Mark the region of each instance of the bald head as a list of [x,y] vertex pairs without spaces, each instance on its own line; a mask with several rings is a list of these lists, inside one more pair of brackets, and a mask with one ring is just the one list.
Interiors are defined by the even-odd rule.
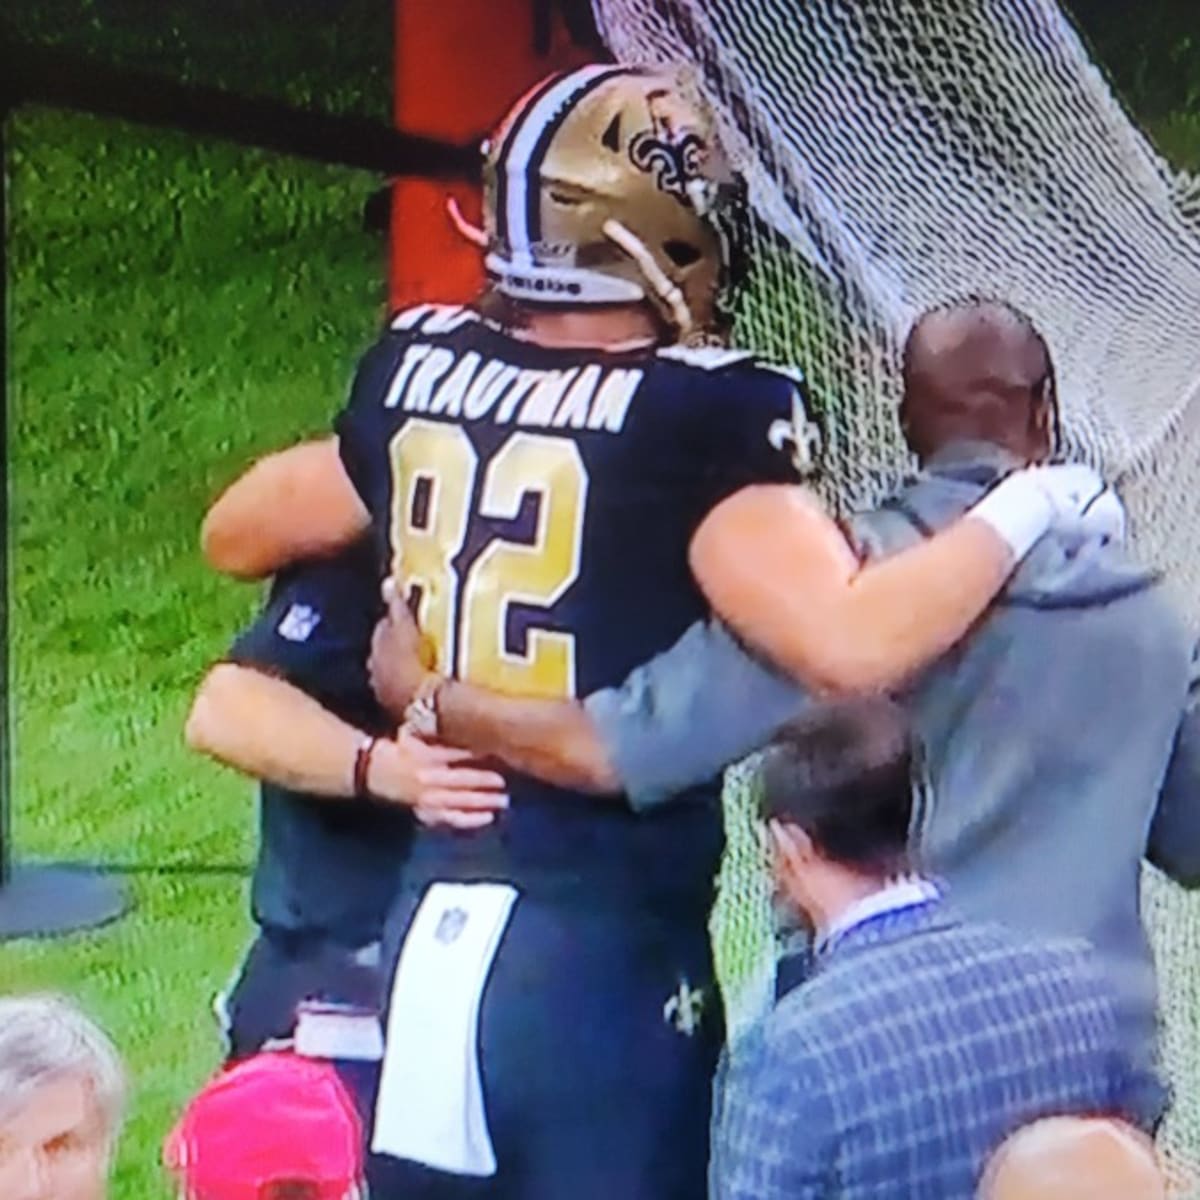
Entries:
[[916,321],[904,348],[901,422],[910,447],[922,461],[952,440],[986,441],[1008,450],[1023,462],[1045,459],[1052,450],[1055,409],[1053,370],[1047,347],[1031,321],[1015,308],[995,301],[964,301],[933,309]]
[[1121,1122],[1101,1118],[1057,1117],[1041,1120],[1015,1133],[999,1150],[988,1167],[979,1190],[980,1200],[1165,1200],[1165,1185],[1149,1138]]

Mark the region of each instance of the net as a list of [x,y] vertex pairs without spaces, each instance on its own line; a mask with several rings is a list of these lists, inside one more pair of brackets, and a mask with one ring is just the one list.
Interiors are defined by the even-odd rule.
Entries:
[[[1143,556],[1165,567],[1192,621],[1200,621],[1200,180],[1174,174],[1119,106],[1069,22],[1050,0],[870,0],[595,0],[602,32],[619,61],[689,62],[722,118],[731,151],[748,178],[755,217],[753,274],[735,326],[740,342],[803,367],[830,431],[828,499],[837,509],[868,501],[893,484],[907,463],[895,419],[899,347],[914,317],[928,305],[971,292],[1005,297],[1030,313],[1047,336],[1056,357],[1066,433],[1074,448],[1120,482],[1130,510],[1132,534]],[[1160,877],[1147,876],[1143,894],[1159,960],[1165,1007],[1165,1050],[1177,1097],[1164,1144],[1193,1163],[1200,1160],[1200,903]],[[713,927],[735,1033],[762,1003],[762,957],[770,954],[769,905],[757,832],[748,814],[754,769],[745,765],[730,773],[727,790],[730,843]]]

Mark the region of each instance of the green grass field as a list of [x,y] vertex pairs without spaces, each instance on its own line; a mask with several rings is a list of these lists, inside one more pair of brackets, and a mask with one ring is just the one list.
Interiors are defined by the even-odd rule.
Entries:
[[138,1199],[168,1194],[157,1164],[158,1145],[180,1103],[218,1062],[219,1046],[208,1006],[249,938],[245,871],[255,847],[251,786],[184,750],[180,733],[191,693],[206,667],[257,603],[257,589],[220,581],[204,568],[196,548],[197,523],[208,500],[251,455],[326,426],[342,399],[356,353],[375,328],[383,300],[383,241],[361,231],[361,210],[376,178],[77,116],[27,110],[11,122],[10,314],[11,664],[13,679],[15,834],[22,856],[96,861],[125,870],[136,905],[130,917],[107,929],[54,942],[0,945],[0,993],[50,987],[78,996],[115,1036],[137,1082],[114,1193]]

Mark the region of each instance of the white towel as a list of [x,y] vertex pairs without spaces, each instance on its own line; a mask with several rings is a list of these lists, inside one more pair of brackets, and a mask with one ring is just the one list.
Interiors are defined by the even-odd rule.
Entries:
[[378,1013],[350,1005],[305,1001],[298,1006],[294,1037],[294,1051],[297,1056],[328,1060],[379,1062],[383,1055],[383,1039]]
[[438,882],[429,887],[415,915],[404,944],[394,978],[372,1146],[374,1152],[412,1160],[448,1173],[488,1177],[496,1172],[496,1161],[486,1120],[477,1050],[479,1009],[492,961],[518,893],[508,884]]

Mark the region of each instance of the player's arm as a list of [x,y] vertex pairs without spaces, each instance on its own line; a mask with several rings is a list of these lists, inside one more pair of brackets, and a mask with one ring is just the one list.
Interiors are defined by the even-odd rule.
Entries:
[[260,459],[222,493],[205,516],[201,533],[202,550],[208,563],[217,570],[241,579],[260,579],[291,563],[306,559],[326,557],[356,540],[369,527],[369,514],[342,464],[337,437],[293,446]]
[[[511,769],[569,789],[596,794],[619,794],[622,789],[606,747],[582,704],[572,699],[550,700],[511,696],[457,681],[438,679],[435,698],[438,739],[466,749],[477,756],[497,759]],[[375,627],[368,667],[372,686],[379,703],[400,723],[422,683],[432,678],[422,663],[419,632],[409,611],[393,590],[389,591],[388,616]]]
[[530,700],[505,695],[454,680],[443,681],[435,692],[440,738],[481,755],[498,758],[509,767],[563,787],[595,794],[624,795],[633,809],[645,812],[670,801],[673,796],[718,774],[727,765],[766,745],[779,727],[797,715],[809,701],[794,685],[744,652],[719,622],[697,622],[668,650],[633,670],[620,685],[598,691],[581,700]]
[[1148,839],[1147,859],[1178,883],[1189,888],[1200,888],[1200,646],[1193,654],[1192,674],[1188,704],[1180,723]]
[[608,753],[634,810],[652,809],[766,745],[781,727],[799,716],[811,705],[811,697],[790,679],[747,651],[718,619],[711,619],[693,624],[673,646],[633,670],[620,685],[590,694],[582,704]]
[[[1060,501],[1066,506],[1087,468],[1046,468],[1014,473],[949,529],[888,559],[863,564],[813,494],[802,487],[770,484],[745,487],[717,505],[702,522],[691,543],[690,558],[695,578],[714,608],[740,636],[800,682],[825,692],[870,691],[898,684],[952,647],[983,612],[1018,562],[1056,518]],[[1070,485],[1057,497],[1054,480]]]
[[425,810],[452,809],[456,826],[471,828],[490,822],[496,809],[507,806],[502,777],[467,765],[469,752],[445,747],[430,747],[409,738],[375,740],[361,780],[355,779],[362,749],[372,740],[369,734],[333,714],[295,685],[255,667],[225,661],[212,668],[199,689],[187,721],[185,735],[188,746],[246,774],[298,792],[347,801],[357,795],[356,781],[374,798]]
[[378,472],[387,469],[386,434],[378,425],[382,394],[402,352],[396,341],[385,334],[363,356],[356,369],[347,404],[335,420],[336,436],[301,444],[260,459],[219,497],[204,519],[201,538],[204,555],[214,568],[239,578],[261,578],[297,561],[327,557],[356,540],[370,526],[369,500],[380,483]]
[[609,752],[584,706],[576,700],[536,700],[504,695],[454,680],[444,680],[438,691],[439,736],[453,745],[463,747],[474,755],[499,759],[507,768],[571,790],[598,795],[621,795],[623,788]]
[[[808,697],[790,681],[748,653],[718,621],[702,621],[691,626],[672,647],[632,670],[619,686],[600,690],[581,700],[535,700],[506,695],[457,681],[443,681],[436,689],[438,736],[482,756],[497,758],[510,768],[573,790],[597,794],[624,794],[635,810],[650,810],[764,745],[781,726],[807,706]],[[419,653],[419,635],[406,606],[392,603],[372,642],[371,673],[376,695],[399,722],[425,676]]]

